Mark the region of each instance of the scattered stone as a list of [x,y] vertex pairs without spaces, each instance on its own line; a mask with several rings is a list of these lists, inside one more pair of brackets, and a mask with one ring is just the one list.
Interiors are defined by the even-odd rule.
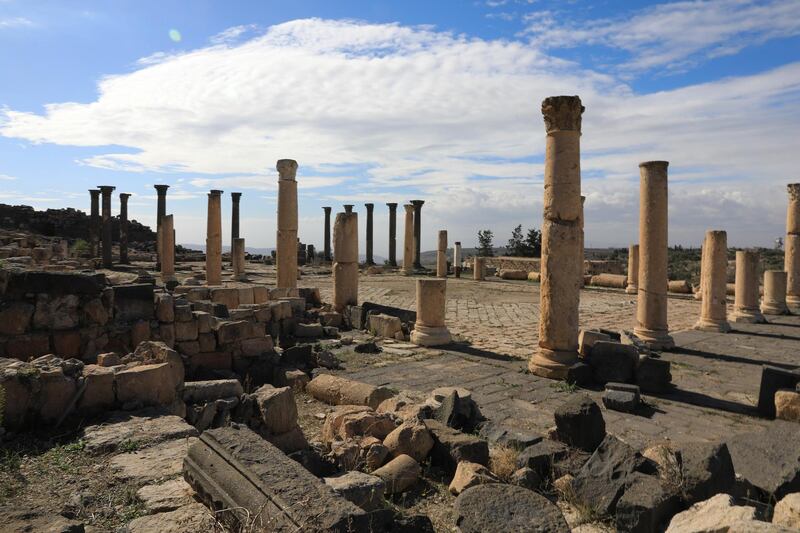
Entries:
[[354,350],[357,353],[376,354],[381,352],[383,350],[373,341],[369,341],[361,343],[355,345]]
[[169,440],[198,436],[197,430],[178,416],[166,415],[161,411],[150,409],[135,413],[118,412],[112,414],[104,423],[86,427],[82,432],[81,437],[85,443],[85,449],[90,453],[104,453],[116,451],[122,443],[135,443],[139,448]]
[[150,533],[154,532],[165,533],[197,533],[203,531],[213,531],[216,523],[215,517],[209,509],[200,503],[192,503],[178,508],[173,511],[159,513],[137,518],[130,522],[126,528],[126,533]]
[[641,391],[649,393],[662,393],[669,390],[672,378],[670,368],[670,362],[666,360],[647,356],[640,359],[635,372],[635,380]]
[[774,418],[776,414],[775,407],[775,395],[778,390],[783,389],[794,389],[800,382],[800,372],[768,365],[763,365],[762,372],[757,409],[759,414],[767,418]]
[[373,475],[377,476],[385,482],[385,491],[388,495],[403,492],[415,484],[421,474],[421,468],[418,463],[414,459],[407,455],[399,455],[383,466],[373,471]]
[[531,490],[537,490],[541,487],[543,480],[541,476],[532,468],[524,467],[516,470],[512,475],[510,479],[510,483]]
[[403,423],[386,436],[382,444],[388,449],[389,453],[393,458],[403,454],[408,455],[418,462],[422,462],[428,455],[432,448],[434,443],[430,433],[423,423],[416,421]]
[[526,467],[532,469],[543,478],[550,479],[554,463],[561,460],[566,457],[569,452],[568,447],[561,442],[548,439],[544,439],[524,449],[517,457],[517,464],[518,468],[522,468]]
[[435,420],[425,419],[424,423],[434,440],[434,445],[430,455],[432,464],[443,467],[448,473],[454,473],[458,463],[462,461],[468,461],[488,466],[489,458],[489,451],[487,442],[475,436],[462,433],[446,426]]
[[772,519],[772,523],[779,526],[800,530],[800,493],[792,493],[785,496],[775,505]]
[[224,398],[239,397],[244,393],[241,383],[235,379],[225,379],[223,380],[215,380],[188,382],[184,383],[183,398],[186,403],[201,403]]
[[394,338],[398,332],[402,332],[402,322],[400,318],[386,314],[373,314],[368,315],[368,330],[373,335],[386,338]]
[[367,468],[371,471],[381,467],[389,456],[389,449],[381,443],[377,443],[369,446],[364,455]]
[[307,392],[319,400],[334,405],[365,405],[374,409],[383,401],[395,395],[391,390],[384,387],[377,387],[364,383],[342,378],[328,374],[321,374],[312,379],[307,386]]
[[457,495],[469,488],[478,485],[488,483],[498,483],[499,481],[489,469],[482,465],[465,461],[458,463],[454,476],[449,486],[449,490],[452,494]]
[[276,388],[269,385],[264,385],[253,393],[254,398],[261,416],[262,423],[268,432],[274,435],[285,433],[294,429],[297,425],[297,409],[292,391],[289,387]]
[[315,354],[315,365],[313,366],[329,369],[337,369],[341,367],[341,363],[337,357],[329,350],[321,350]]
[[436,410],[435,419],[448,426],[468,432],[473,432],[483,417],[477,405],[472,399],[471,392],[463,388],[451,387],[440,387],[431,392],[431,397],[434,403],[439,401],[440,405]]
[[383,495],[385,491],[385,483],[380,477],[356,471],[352,471],[340,476],[334,477],[328,477],[323,479],[324,483],[332,488],[334,492],[366,511],[371,511],[379,509],[384,506],[384,500]]
[[160,484],[146,485],[140,488],[137,492],[138,498],[142,501],[147,512],[151,514],[162,512],[171,511],[194,502],[193,498],[194,492],[192,488],[181,478],[177,478]]
[[602,385],[608,382],[628,382],[632,380],[636,366],[639,360],[639,353],[635,346],[627,345],[621,343],[605,341],[597,341],[593,346],[588,361],[593,370],[594,380]]
[[506,427],[493,422],[482,424],[479,435],[491,443],[516,449],[520,451],[542,440],[542,436],[538,434]]
[[769,498],[779,499],[789,493],[800,491],[800,425],[784,421],[775,421],[765,429],[734,435],[727,440],[727,444],[737,477],[737,485],[740,481],[749,497],[765,501]]
[[795,390],[791,390],[781,389],[776,392],[774,397],[776,417],[778,419],[797,422],[800,422],[800,393]]
[[734,466],[727,446],[723,443],[697,443],[682,444],[679,450],[681,461],[681,487],[684,499],[690,505],[709,498],[718,493],[731,493],[735,480]]
[[337,467],[336,463],[323,455],[314,445],[291,453],[287,456],[300,464],[316,477],[321,478],[331,476],[337,472]]
[[581,394],[572,396],[555,410],[554,415],[557,428],[558,439],[571,446],[590,452],[594,451],[606,435],[605,424],[600,407],[589,396]]
[[394,420],[390,415],[383,413],[378,413],[366,406],[354,405],[346,405],[338,407],[328,415],[322,428],[321,437],[324,442],[329,443],[335,440],[345,440],[360,437],[371,436],[383,441],[396,427]]
[[583,357],[587,357],[591,354],[591,350],[595,343],[599,341],[611,341],[611,337],[608,335],[599,331],[591,330],[585,330],[581,329],[579,333],[578,342],[579,347],[578,350],[579,354]]
[[197,441],[193,438],[188,439],[177,439],[159,444],[140,450],[120,454],[111,459],[110,464],[116,479],[124,481],[134,481],[138,483],[149,482],[175,476],[181,473],[183,459],[190,445]]
[[605,390],[602,399],[604,406],[608,409],[629,413],[635,412],[640,407],[641,401],[639,387],[636,385],[632,385],[621,383],[610,383],[606,384]]
[[569,533],[570,530],[560,510],[546,498],[532,491],[517,486],[501,484],[485,484],[469,488],[459,495],[454,506],[456,525],[461,533],[483,533],[500,530],[511,533],[545,532],[552,533]]
[[633,480],[617,503],[616,510],[616,526],[621,531],[643,533],[658,531],[662,531],[671,516],[678,510],[679,498],[672,492],[667,491],[658,479],[652,476],[636,473]]
[[579,361],[569,367],[565,380],[567,383],[576,385],[581,387],[586,386],[591,384],[593,379],[593,371],[590,365],[582,361]]
[[308,324],[298,323],[295,327],[295,336],[299,338],[311,338],[320,337],[324,334],[322,325],[320,323]]
[[756,508],[747,506],[735,506],[732,497],[727,494],[718,494],[709,499],[695,504],[689,509],[675,515],[670,522],[667,533],[705,532],[711,533],[718,532],[728,532],[730,526],[737,522],[744,521],[754,521]]

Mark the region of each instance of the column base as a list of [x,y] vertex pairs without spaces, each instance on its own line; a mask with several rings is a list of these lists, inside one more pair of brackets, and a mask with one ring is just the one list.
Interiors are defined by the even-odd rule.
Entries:
[[765,318],[758,308],[754,309],[742,309],[734,311],[731,317],[731,321],[737,323],[749,323],[753,324],[760,323],[767,323]]
[[528,368],[531,373],[544,378],[563,380],[567,378],[570,369],[574,364],[578,362],[578,355],[577,351],[561,351],[551,350],[540,346],[538,352],[533,356],[529,362]]
[[452,339],[449,331],[446,326],[432,327],[415,324],[414,330],[411,332],[410,339],[411,343],[421,346],[433,346],[442,345],[450,343]]
[[652,330],[638,327],[634,329],[634,335],[642,341],[649,348],[653,350],[668,350],[675,347],[674,339],[669,334],[667,330]]
[[460,278],[461,274],[461,267],[454,267],[454,275],[456,278]]
[[800,297],[795,296],[791,295],[786,295],[786,304],[788,311],[792,314],[800,314]]
[[163,284],[167,284],[169,282],[175,282],[177,281],[177,277],[173,274],[171,275],[161,275],[161,280]]
[[628,285],[625,290],[626,294],[629,294],[634,295],[638,293],[638,287],[635,285]]
[[726,333],[731,330],[731,326],[727,320],[717,320],[705,318],[700,318],[693,327],[694,330],[709,332],[715,332]]
[[785,303],[776,304],[774,303],[762,303],[760,307],[761,311],[764,315],[784,315],[789,314],[789,310]]
[[701,291],[698,291],[693,293],[693,298],[698,301],[702,301],[702,295]]

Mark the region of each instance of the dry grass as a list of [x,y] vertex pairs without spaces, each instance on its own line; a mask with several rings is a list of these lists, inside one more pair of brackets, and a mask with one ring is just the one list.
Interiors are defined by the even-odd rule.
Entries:
[[495,446],[490,451],[490,470],[503,482],[510,482],[512,475],[517,469],[517,460],[519,455],[519,451],[513,447],[505,446]]

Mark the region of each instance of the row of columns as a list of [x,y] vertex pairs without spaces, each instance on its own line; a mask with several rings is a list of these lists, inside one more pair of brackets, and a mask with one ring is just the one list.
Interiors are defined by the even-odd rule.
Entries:
[[[113,266],[112,255],[112,231],[111,196],[116,187],[103,185],[89,191],[90,197],[89,248],[91,256],[96,258],[99,254],[102,258],[102,264],[105,269]],[[128,219],[127,202],[130,195],[122,192],[119,196],[120,202],[120,263],[128,264]]]

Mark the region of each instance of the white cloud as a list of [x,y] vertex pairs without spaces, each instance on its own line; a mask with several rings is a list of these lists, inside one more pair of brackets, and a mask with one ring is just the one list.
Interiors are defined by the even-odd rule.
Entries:
[[[238,44],[215,45],[176,55],[163,55],[130,73],[103,78],[96,101],[50,103],[41,114],[6,109],[0,112],[0,135],[36,142],[97,148],[97,154],[82,161],[89,166],[143,173],[193,174],[174,198],[202,198],[199,188],[275,190],[275,160],[287,157],[299,160],[298,182],[308,196],[313,188],[319,200],[398,201],[414,196],[426,199],[425,219],[430,228],[446,228],[469,244],[476,228],[491,227],[500,237],[517,224],[540,225],[544,129],[539,108],[542,98],[556,94],[580,94],[585,104],[582,165],[587,206],[587,243],[592,244],[624,244],[636,238],[639,160],[670,159],[674,210],[691,215],[674,217],[672,235],[698,242],[704,228],[722,221],[754,239],[771,241],[784,209],[784,181],[796,172],[796,142],[791,133],[800,123],[800,62],[769,71],[641,96],[617,78],[591,71],[548,55],[535,45],[503,40],[482,40],[421,27],[310,19],[274,25],[262,35]],[[321,228],[305,228],[300,237],[320,243]],[[253,245],[273,245],[272,227]],[[749,213],[763,223],[750,225],[746,215],[729,216],[733,212]],[[332,176],[334,168],[347,177]]]
[[0,29],[19,27],[30,27],[34,26],[34,22],[29,19],[22,17],[12,17],[10,18],[0,18]]
[[592,20],[580,23],[562,22],[567,18],[564,14],[547,11],[534,12],[527,16],[529,25],[526,31],[537,45],[550,48],[570,47],[585,45],[603,45],[630,53],[630,59],[615,67],[624,71],[642,71],[662,67],[672,70],[680,70],[715,57],[735,54],[745,47],[760,44],[772,39],[800,35],[800,2],[792,0],[693,0],[660,4],[636,11],[624,17]]
[[0,180],[4,181],[17,180],[18,178],[16,177],[4,174],[0,174]]

